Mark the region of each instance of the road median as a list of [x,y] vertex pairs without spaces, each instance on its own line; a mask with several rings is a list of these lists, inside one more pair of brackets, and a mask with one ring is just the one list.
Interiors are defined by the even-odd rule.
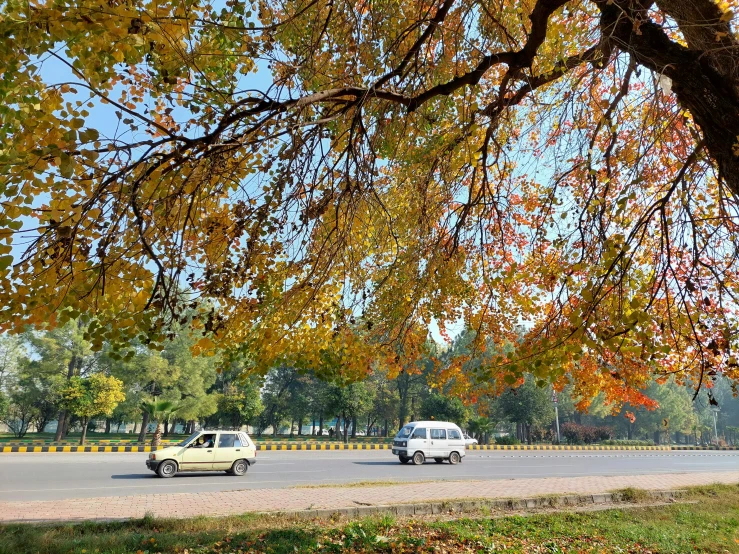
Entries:
[[[474,445],[466,448],[470,451],[650,451],[739,451],[739,447],[653,446],[577,445]],[[142,453],[155,451],[174,445],[168,444],[163,444],[157,447],[149,445],[90,445],[80,446],[66,445],[62,446],[48,445],[8,445],[0,446],[0,453],[7,454],[20,453]],[[256,443],[256,450],[261,451],[325,451],[348,450],[392,450],[392,444],[343,443],[318,443],[302,444],[280,443]]]

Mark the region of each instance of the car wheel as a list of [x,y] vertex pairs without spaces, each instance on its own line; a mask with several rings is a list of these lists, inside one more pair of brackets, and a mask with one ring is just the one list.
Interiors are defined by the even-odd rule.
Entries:
[[407,464],[410,460],[410,458],[403,456],[399,456],[399,461],[403,464]]
[[435,462],[441,464],[439,463],[443,463],[443,458],[434,458]]
[[174,461],[170,460],[166,460],[159,465],[156,471],[158,476],[162,478],[170,478],[174,476],[177,472],[177,465]]
[[421,452],[416,452],[413,457],[413,464],[416,465],[420,465],[424,464],[425,460],[425,455]]
[[239,476],[246,474],[248,467],[248,463],[244,459],[240,460],[237,460],[233,465],[230,472],[234,475]]
[[461,460],[460,454],[456,452],[452,452],[449,458],[449,462],[454,465],[455,464],[459,463]]

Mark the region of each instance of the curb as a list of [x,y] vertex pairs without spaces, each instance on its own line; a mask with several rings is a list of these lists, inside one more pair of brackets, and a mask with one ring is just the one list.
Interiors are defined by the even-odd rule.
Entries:
[[[313,509],[309,510],[253,512],[255,514],[304,520],[309,519],[333,519],[339,517],[353,518],[387,514],[402,517],[474,512],[482,510],[491,510],[510,511],[541,508],[562,508],[589,505],[616,505],[630,500],[621,492],[612,492],[586,495],[565,495],[511,499],[451,500],[408,504],[361,506],[335,509]],[[659,501],[675,500],[685,495],[686,491],[681,490],[642,491],[648,500]]]
[[[515,451],[667,451],[677,451],[684,450],[703,451],[708,450],[739,451],[739,447],[679,447],[657,446],[594,446],[546,445],[474,445],[466,448],[470,451]],[[127,446],[96,445],[82,446],[22,446],[18,445],[10,446],[0,446],[0,453],[141,453],[159,450],[172,445],[163,444],[157,447],[147,445]],[[256,451],[291,451],[362,450],[391,450],[393,445],[385,444],[345,444],[341,443],[319,444],[294,444],[265,443],[256,445]]]

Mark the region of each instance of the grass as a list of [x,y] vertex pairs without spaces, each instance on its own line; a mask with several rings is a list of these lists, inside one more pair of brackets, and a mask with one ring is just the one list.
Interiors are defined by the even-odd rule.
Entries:
[[491,517],[488,511],[462,518],[395,519],[387,516],[350,521],[293,521],[283,516],[248,515],[236,517],[177,520],[158,520],[149,516],[137,521],[121,523],[89,523],[73,525],[10,525],[0,528],[0,553],[80,553],[143,554],[173,552],[193,554],[347,552],[352,553],[439,552],[496,552],[500,550],[517,553],[612,552],[647,553],[739,553],[739,486],[713,486],[691,489],[683,502],[666,505],[611,509],[602,511],[546,513],[524,516]]

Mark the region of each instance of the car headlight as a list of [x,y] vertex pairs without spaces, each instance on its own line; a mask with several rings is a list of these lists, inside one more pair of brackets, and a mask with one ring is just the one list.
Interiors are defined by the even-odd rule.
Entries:
[[401,444],[402,447],[407,447],[407,441],[402,441]]

